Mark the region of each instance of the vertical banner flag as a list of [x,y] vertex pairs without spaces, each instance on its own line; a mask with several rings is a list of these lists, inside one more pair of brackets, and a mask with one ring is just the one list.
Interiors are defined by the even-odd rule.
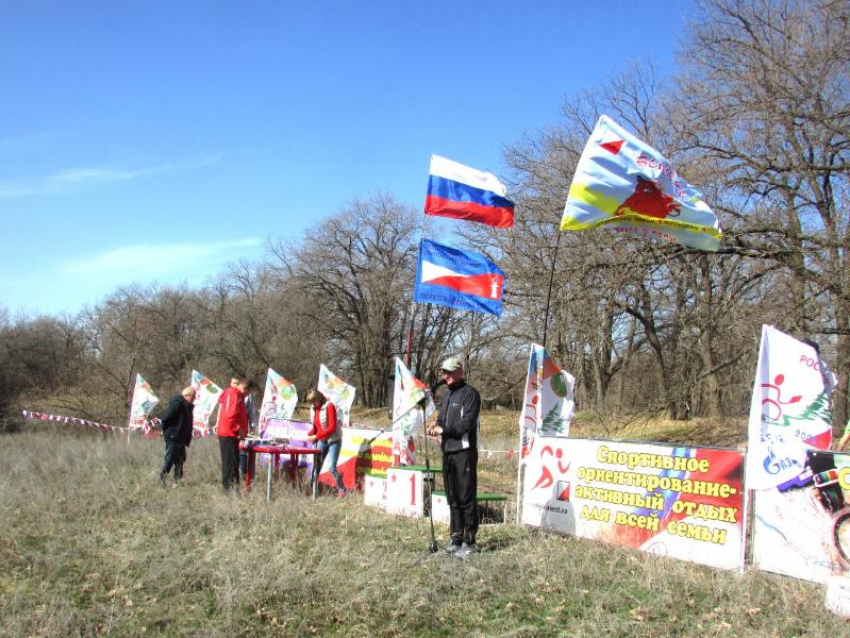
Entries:
[[421,242],[414,292],[414,301],[445,306],[452,308],[492,314],[499,317],[502,311],[502,296],[505,279],[505,273],[483,255],[442,245],[424,238]]
[[355,396],[356,389],[336,376],[323,364],[321,364],[317,389],[329,400],[336,406],[338,417],[338,424],[346,427],[350,425],[350,412]]
[[491,173],[473,169],[448,159],[432,154],[431,159],[429,180],[425,206],[425,215],[439,216],[482,223],[494,227],[505,228],[514,226],[514,204],[506,198],[506,187]]
[[427,395],[427,388],[425,384],[414,376],[398,357],[395,357],[395,370],[392,413],[393,449],[393,458],[398,457],[402,465],[415,465],[415,448],[413,442],[413,437],[419,427],[424,427],[422,410],[418,406],[420,401],[427,397],[424,416],[426,419],[436,410],[432,397]]
[[575,382],[574,377],[556,365],[543,347],[537,344],[531,344],[524,398],[524,408],[520,418],[520,429],[522,445],[521,458],[525,458],[532,447],[535,435],[542,437],[568,437],[570,424],[575,410],[574,390]]
[[597,123],[579,160],[561,221],[561,230],[582,230],[604,226],[618,231],[653,236],[702,250],[717,251],[722,235],[716,215],[704,201],[701,193],[681,178],[671,163],[657,151],[623,129],[604,114]]
[[193,428],[205,437],[210,434],[208,425],[209,420],[218,404],[218,399],[223,390],[205,376],[196,370],[192,370],[190,384],[196,388],[197,394],[194,405],[193,418]]
[[287,420],[291,418],[297,405],[298,400],[296,386],[269,367],[259,417],[259,432],[265,432],[269,420],[276,419]]
[[747,467],[747,483],[749,488],[759,490],[773,488],[796,478],[804,472],[807,449],[830,449],[832,438],[830,397],[834,384],[833,376],[814,348],[769,326],[763,326],[760,350],[752,396],[749,424]]
[[137,372],[135,385],[132,399],[128,424],[131,429],[147,428],[149,414],[159,402],[159,400],[152,391],[150,384]]

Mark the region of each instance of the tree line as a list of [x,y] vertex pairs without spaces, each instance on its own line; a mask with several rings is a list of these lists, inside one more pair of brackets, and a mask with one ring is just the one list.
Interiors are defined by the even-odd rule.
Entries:
[[[850,208],[850,4],[844,0],[706,0],[699,2],[699,20],[682,36],[677,73],[664,77],[650,61],[636,61],[600,85],[565,100],[560,119],[546,130],[529,133],[504,147],[517,225],[508,231],[466,224],[455,226],[448,244],[461,242],[491,257],[508,274],[502,319],[411,303],[422,211],[384,192],[354,199],[299,238],[274,238],[258,262],[234,264],[201,288],[122,288],[76,315],[29,318],[0,314],[0,411],[8,423],[20,406],[71,412],[88,419],[118,422],[125,418],[136,372],[142,373],[162,395],[179,389],[193,367],[221,381],[238,372],[263,383],[268,366],[295,382],[302,392],[314,385],[321,362],[357,387],[360,405],[386,406],[394,356],[405,357],[409,322],[413,319],[412,369],[425,382],[433,382],[440,358],[455,353],[469,361],[471,379],[489,404],[521,408],[529,343],[544,341],[555,360],[576,377],[578,408],[602,412],[645,410],[680,419],[740,415],[748,410],[761,324],[771,324],[795,336],[813,340],[839,377],[835,414],[837,424],[847,420],[850,379]],[[604,112],[666,155],[689,182],[700,186],[720,219],[725,237],[716,254],[602,231],[559,233],[558,225],[574,170],[595,121]],[[427,223],[426,236],[439,240],[440,225]]]

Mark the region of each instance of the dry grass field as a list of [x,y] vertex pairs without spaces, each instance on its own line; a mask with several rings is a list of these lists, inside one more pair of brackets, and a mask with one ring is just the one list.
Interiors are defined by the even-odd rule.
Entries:
[[[483,527],[479,539],[483,552],[464,563],[439,553],[417,563],[428,546],[428,521],[393,517],[364,506],[359,495],[313,501],[280,483],[270,503],[262,490],[233,496],[218,489],[218,450],[215,440],[197,440],[190,449],[184,486],[161,488],[155,478],[162,455],[162,443],[78,429],[40,424],[2,438],[0,456],[0,636],[10,636],[495,636],[840,636],[850,633],[847,622],[823,610],[823,587],[751,571],[741,576],[605,545],[507,525]],[[515,443],[516,414],[487,413],[483,420],[486,449],[506,449]],[[482,456],[482,484],[512,494],[516,462],[501,455]],[[600,436],[591,419],[579,418],[574,434]],[[608,427],[614,438],[654,438],[629,435],[633,423]],[[656,424],[657,439],[676,426]],[[715,435],[703,429],[704,444]],[[370,414],[355,419],[366,424]],[[438,525],[440,541],[446,530]]]

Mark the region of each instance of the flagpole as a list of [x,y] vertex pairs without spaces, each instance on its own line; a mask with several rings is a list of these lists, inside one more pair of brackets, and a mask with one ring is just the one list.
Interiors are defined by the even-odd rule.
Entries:
[[542,345],[545,350],[547,342],[548,323],[554,275],[560,243],[562,233],[558,230],[557,237],[550,273],[550,278],[547,296],[546,307],[544,318],[543,335]]
[[[415,282],[413,291],[412,291],[410,308],[409,313],[409,319],[407,337],[407,345],[405,359],[405,365],[409,371],[412,365],[412,344],[414,336],[415,318],[416,303],[415,298]],[[426,221],[426,216],[424,210],[421,218],[419,245],[417,253],[417,263],[421,252],[422,242],[424,238],[424,232]],[[398,455],[393,455],[393,467],[398,467],[400,464],[400,459]]]

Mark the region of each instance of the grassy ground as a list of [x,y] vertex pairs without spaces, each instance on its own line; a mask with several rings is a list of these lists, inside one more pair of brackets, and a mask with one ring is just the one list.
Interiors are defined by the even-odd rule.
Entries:
[[[440,553],[416,564],[427,548],[428,521],[398,518],[364,507],[358,494],[342,500],[324,497],[315,502],[279,484],[274,501],[267,503],[262,489],[237,497],[218,490],[218,450],[215,440],[197,440],[190,449],[185,486],[161,489],[155,481],[163,443],[94,433],[78,436],[50,427],[2,437],[0,459],[0,636],[666,636],[847,636],[847,622],[823,610],[823,587],[751,571],[741,576],[605,545],[511,526],[485,526],[479,535],[482,553],[462,563]],[[481,458],[482,474],[509,485],[516,463],[497,456]],[[485,448],[513,441],[512,430],[494,421]]]

